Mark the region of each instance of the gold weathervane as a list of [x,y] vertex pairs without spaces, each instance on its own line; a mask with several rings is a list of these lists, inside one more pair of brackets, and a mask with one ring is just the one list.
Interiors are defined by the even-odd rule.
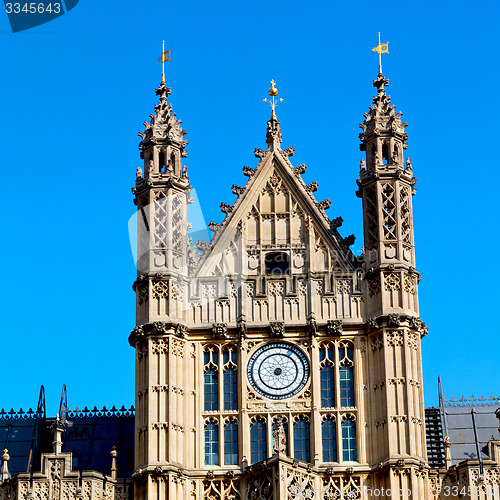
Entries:
[[171,48],[167,51],[165,51],[164,46],[164,41],[163,39],[162,46],[162,54],[158,60],[160,62],[162,62],[162,83],[165,83],[165,75],[164,64],[165,62],[170,60],[170,54]]
[[378,32],[378,46],[372,49],[373,52],[377,52],[379,55],[379,72],[381,75],[382,71],[382,64],[381,55],[385,53],[389,53],[388,48],[388,43],[390,42],[382,43],[381,44],[380,37],[380,32]]
[[273,97],[270,99],[264,98],[263,101],[269,103],[272,109],[272,116],[276,118],[275,110],[276,106],[285,99],[281,98],[277,99],[274,98],[278,95],[278,91],[275,86],[276,82],[273,80],[271,80],[271,84],[272,86],[269,90],[269,96]]

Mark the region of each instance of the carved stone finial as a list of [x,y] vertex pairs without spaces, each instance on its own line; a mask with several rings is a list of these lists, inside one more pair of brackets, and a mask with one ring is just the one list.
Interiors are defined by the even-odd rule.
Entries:
[[305,173],[307,168],[305,164],[298,165],[300,166],[295,167],[294,171],[296,175],[300,175]]
[[2,482],[6,481],[10,476],[10,474],[8,468],[8,461],[10,460],[10,456],[7,449],[4,449],[4,452],[1,458],[3,462],[2,465],[1,475],[0,478]]
[[225,203],[221,203],[220,206],[221,211],[226,214],[227,214],[231,213],[233,208],[232,206]]
[[329,199],[322,200],[324,201],[319,202],[319,206],[322,210],[326,210],[330,208],[331,204],[331,203]]
[[330,225],[331,229],[337,229],[341,227],[343,223],[343,218],[339,216],[331,220]]
[[252,168],[247,166],[244,166],[243,169],[243,174],[248,177],[251,178],[255,173],[255,169]]
[[212,221],[208,223],[209,230],[215,233],[217,233],[221,226],[219,225],[221,224],[216,223]]
[[318,189],[318,183],[315,181],[306,186],[306,191],[308,191],[310,193],[316,192]]
[[[282,141],[282,136],[280,126],[280,122],[273,113],[270,119],[267,123],[266,142],[268,146],[268,149],[275,150],[280,149],[280,145]],[[262,158],[262,156],[259,157]]]
[[232,188],[232,193],[238,196],[239,196],[244,192],[244,188],[238,186],[234,184],[233,183],[231,190]]
[[111,476],[114,480],[115,479],[117,478],[117,469],[118,471],[117,465],[117,461],[118,453],[116,450],[116,446],[113,446],[110,455],[112,457],[111,472]]

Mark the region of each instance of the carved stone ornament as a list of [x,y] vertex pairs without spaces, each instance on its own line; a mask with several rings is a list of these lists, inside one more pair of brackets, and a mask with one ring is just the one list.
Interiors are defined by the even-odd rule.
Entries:
[[271,322],[270,325],[270,336],[273,337],[277,338],[281,338],[284,336],[285,332],[285,326],[284,322]]
[[275,420],[275,430],[273,430],[273,441],[274,439],[273,453],[286,453],[286,436],[283,425],[283,420],[281,416],[278,416]]
[[232,207],[232,206],[225,203],[221,203],[220,206],[221,211],[226,214],[232,213],[231,212],[233,208]]
[[305,173],[307,168],[305,164],[302,164],[298,166],[294,169],[295,174],[300,175]]
[[330,221],[330,225],[331,229],[337,229],[341,227],[343,223],[343,218],[339,216],[335,218]]
[[238,186],[234,184],[233,183],[231,190],[232,188],[232,193],[238,196],[239,196],[244,192],[244,188]]
[[308,331],[310,336],[312,337],[316,336],[318,332],[317,323],[315,319],[313,318],[312,318],[308,320]]
[[238,333],[239,337],[243,339],[247,337],[247,333],[248,333],[246,324],[245,320],[240,320],[238,323]]
[[208,250],[210,246],[209,243],[206,242],[201,240],[197,240],[199,241],[195,244],[200,252],[204,253]]
[[208,226],[211,232],[212,231],[213,233],[217,233],[221,226],[219,225],[221,224],[216,223],[212,221],[208,223]]
[[413,329],[417,331],[420,331],[422,327],[422,320],[418,317],[411,317],[409,321],[409,326]]
[[175,335],[181,338],[184,338],[187,333],[188,329],[186,325],[181,324],[177,324],[175,328]]
[[401,324],[401,318],[400,314],[395,313],[393,314],[389,314],[388,317],[388,322],[389,326],[400,326]]
[[282,151],[282,152],[285,157],[292,157],[294,154],[294,149],[293,147],[289,147]]
[[258,148],[255,148],[254,151],[255,158],[256,157],[260,159],[264,157],[265,153],[266,152]]
[[145,335],[143,327],[139,325],[134,328],[131,333],[128,339],[129,343],[133,348],[139,339],[140,340]]
[[212,338],[215,339],[227,339],[227,332],[228,334],[227,325],[224,323],[214,323],[212,329]]
[[355,240],[355,236],[356,235],[352,234],[344,238],[344,240],[343,240],[346,245],[346,246],[350,246],[354,244]]
[[329,209],[331,205],[331,203],[329,199],[322,200],[324,201],[319,202],[319,205],[320,209],[325,210]]
[[165,322],[158,321],[153,323],[155,333],[160,334],[166,334],[167,332],[167,327]]
[[368,328],[371,330],[378,328],[379,324],[378,323],[378,318],[369,318],[366,322]]
[[306,191],[310,193],[316,192],[318,189],[318,182],[314,181],[306,186]]
[[331,336],[337,336],[342,334],[343,329],[343,325],[341,320],[328,320],[327,325],[327,334]]
[[247,166],[244,166],[243,169],[243,174],[248,177],[251,178],[255,173],[255,169],[252,168]]

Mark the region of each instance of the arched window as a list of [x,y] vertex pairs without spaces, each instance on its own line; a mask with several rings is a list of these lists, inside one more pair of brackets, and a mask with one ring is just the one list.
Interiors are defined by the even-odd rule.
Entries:
[[341,425],[342,435],[342,451],[343,461],[357,461],[356,429],[356,424],[353,417],[349,415],[344,418]]
[[218,424],[216,421],[212,420],[205,425],[205,465],[219,465],[219,433]]
[[294,458],[306,462],[310,462],[310,440],[309,421],[303,416],[298,417],[293,426],[294,438]]
[[223,351],[223,382],[224,404],[224,410],[238,410],[238,395],[237,372],[237,352],[234,346],[225,347]]
[[214,346],[206,346],[204,354],[204,411],[211,411],[218,410],[218,349]]
[[321,403],[322,407],[335,407],[335,379],[334,356],[334,349],[331,343],[325,343],[320,346],[319,352],[320,358],[320,381]]
[[251,447],[251,463],[253,464],[261,461],[267,459],[267,439],[266,424],[263,419],[257,418],[251,425],[250,431]]
[[224,465],[238,465],[238,429],[236,421],[232,419],[225,424],[224,429]]
[[273,252],[265,254],[265,274],[276,275],[280,275],[287,274],[290,269],[289,257],[287,253],[283,252]]
[[353,349],[351,343],[341,343],[339,346],[339,364],[340,400],[340,407],[350,407],[355,405],[354,390],[354,374]]
[[323,458],[323,462],[337,462],[337,445],[336,428],[336,424],[334,420],[331,416],[327,416],[322,423],[322,436]]

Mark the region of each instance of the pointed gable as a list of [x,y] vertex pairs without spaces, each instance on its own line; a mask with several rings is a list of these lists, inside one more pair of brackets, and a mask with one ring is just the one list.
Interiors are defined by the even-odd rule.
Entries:
[[328,200],[318,203],[313,194],[317,189],[317,182],[306,186],[300,175],[306,170],[304,165],[294,168],[288,157],[293,155],[293,148],[281,149],[281,133],[278,120],[274,114],[268,122],[267,137],[268,151],[255,150],[255,155],[261,159],[255,170],[244,166],[244,172],[249,178],[244,188],[233,186],[233,192],[239,196],[232,207],[223,203],[220,208],[227,214],[222,224],[218,227],[211,243],[199,263],[196,275],[207,276],[234,274],[255,275],[273,274],[270,261],[280,256],[284,263],[275,269],[277,274],[287,268],[293,274],[317,273],[334,271],[349,273],[354,270],[354,258],[346,242],[340,235],[325,213],[330,204]]

